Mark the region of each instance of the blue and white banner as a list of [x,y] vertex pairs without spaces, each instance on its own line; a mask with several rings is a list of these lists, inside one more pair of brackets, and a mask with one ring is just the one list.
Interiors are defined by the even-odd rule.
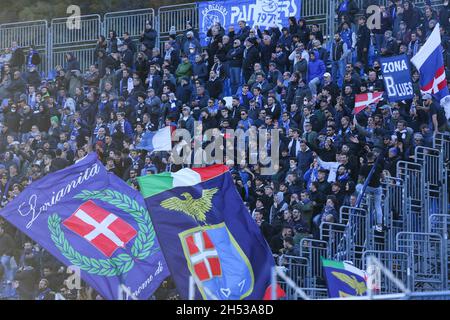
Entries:
[[140,143],[135,149],[146,150],[150,152],[157,151],[172,151],[171,132],[170,125],[165,127],[155,132],[148,132],[144,134]]
[[288,21],[289,17],[294,16],[298,19],[300,18],[301,0],[282,0],[278,1],[272,0],[247,0],[235,1],[231,0],[229,1],[211,1],[198,3],[200,24],[200,33],[204,37],[209,29],[215,22],[219,22],[226,30],[232,25],[238,31],[238,22],[244,19],[251,28],[257,24],[262,31],[274,24],[279,27],[288,26]]
[[409,66],[409,61],[406,55],[399,55],[380,59],[384,81],[386,89],[385,92],[387,93],[389,102],[399,101],[404,100],[413,99],[414,95],[413,88]]

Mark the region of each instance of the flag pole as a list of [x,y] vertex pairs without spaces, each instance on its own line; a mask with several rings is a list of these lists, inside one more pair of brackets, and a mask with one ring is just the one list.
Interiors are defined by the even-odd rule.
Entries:
[[277,283],[276,279],[277,277],[276,266],[273,266],[271,270],[271,300],[277,300],[276,297],[276,289]]
[[192,276],[190,276],[189,279],[189,296],[188,300],[194,300],[195,298],[195,284],[194,280]]

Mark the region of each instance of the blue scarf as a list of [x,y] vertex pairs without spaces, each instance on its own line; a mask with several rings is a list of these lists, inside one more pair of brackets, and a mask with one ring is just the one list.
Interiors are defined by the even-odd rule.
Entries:
[[341,12],[347,12],[348,8],[348,2],[349,2],[348,0],[344,0],[340,5],[339,10]]

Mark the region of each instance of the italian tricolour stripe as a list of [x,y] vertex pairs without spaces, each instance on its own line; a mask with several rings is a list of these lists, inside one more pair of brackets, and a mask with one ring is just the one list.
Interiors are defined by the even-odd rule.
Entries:
[[365,272],[359,269],[348,263],[340,261],[330,260],[326,259],[322,259],[322,263],[324,267],[330,267],[332,268],[344,270],[356,275],[361,276],[359,277],[365,278],[366,276]]
[[375,93],[371,93],[357,94],[355,97],[355,107],[353,111],[355,115],[362,111],[363,110],[368,106],[372,104],[375,104],[382,100],[382,97],[384,92],[373,92]]
[[322,258],[323,270],[327,285],[329,298],[340,298],[350,296],[361,296],[366,295],[367,289],[367,283],[366,285],[367,278],[365,272],[348,263],[339,261],[329,260]]
[[[140,180],[142,184],[151,183],[151,188],[140,188],[145,191],[143,194],[145,199],[146,198],[173,188],[187,186],[192,186],[219,176],[228,171],[228,167],[224,165],[214,165],[209,167],[199,168],[185,168],[178,171],[170,173],[168,172],[152,176],[152,181],[144,179]],[[157,180],[157,185],[154,181]]]
[[411,60],[411,61],[419,71],[420,77],[420,85],[422,93],[430,93],[444,106],[447,118],[450,118],[450,100],[445,71],[441,42],[439,23],[437,23],[434,29],[423,46],[415,56]]

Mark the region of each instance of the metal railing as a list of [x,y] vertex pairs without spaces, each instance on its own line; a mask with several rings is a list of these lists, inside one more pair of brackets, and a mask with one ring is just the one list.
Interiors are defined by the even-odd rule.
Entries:
[[48,27],[48,22],[45,20],[35,20],[37,21],[32,21],[4,24],[0,25],[0,50],[4,50],[11,47],[12,42],[16,41],[23,48],[28,49],[32,46],[34,46],[41,56],[41,62],[38,66],[38,70],[46,73],[49,67],[48,54],[49,50]]
[[[308,259],[308,267],[311,273],[307,283],[307,288],[326,289],[322,266],[321,265],[321,257],[327,258],[327,254],[328,252],[327,247],[328,243],[325,241],[307,238],[303,238],[300,242],[300,252],[299,256]],[[313,298],[314,298],[314,295],[309,295]],[[320,294],[320,291],[315,292]]]
[[435,134],[435,137],[433,141],[433,147],[436,149],[440,150],[444,157],[444,162],[447,166],[448,165],[450,161],[450,133],[447,132],[443,133],[439,132]]
[[67,23],[67,17],[51,19],[50,23],[44,20],[17,23],[5,24],[0,25],[0,50],[10,47],[13,41],[17,41],[19,45],[24,48],[34,45],[41,55],[42,61],[38,69],[48,74],[58,65],[65,66],[65,61],[64,57],[66,53],[73,53],[79,62],[81,71],[87,70],[90,65],[95,62],[94,49],[99,36],[103,35],[108,38],[108,31],[113,30],[117,32],[120,37],[123,32],[128,32],[133,40],[137,40],[144,29],[146,21],[149,20],[156,26],[154,8],[148,8],[146,9],[134,10],[106,13],[103,18],[97,14],[80,16],[80,28],[68,28]]
[[383,214],[386,228],[387,228],[386,240],[385,247],[386,245],[386,250],[391,251],[395,250],[396,234],[399,232],[403,231],[403,228],[406,224],[406,216],[404,212],[405,200],[405,192],[404,183],[401,178],[385,177],[382,184],[383,191],[385,196],[383,204]]
[[338,261],[345,260],[343,256],[339,255],[338,247],[341,240],[344,236],[345,230],[346,225],[336,223],[322,222],[320,226],[320,240],[327,242],[327,257],[336,260],[340,260]]
[[[284,267],[285,273],[293,282],[297,287],[302,288],[307,288],[309,284],[309,280],[311,277],[311,269],[307,267],[309,267],[308,259],[303,257],[295,256],[284,255],[279,257],[279,266]],[[299,297],[297,291],[292,288],[292,285],[289,285],[285,282],[279,282],[280,285],[286,293],[286,300],[297,300]]]
[[409,282],[411,291],[425,291],[442,290],[446,289],[447,283],[447,268],[444,259],[443,241],[442,236],[436,233],[404,232],[400,232],[397,236],[397,251],[403,252],[407,253],[409,258],[408,265],[411,271],[410,274],[411,278]]
[[[449,269],[450,255],[450,242],[448,237],[450,228],[450,215],[447,213],[443,214],[434,214],[430,215],[429,220],[429,233],[435,233],[440,234],[444,242],[443,249],[443,257],[446,262],[447,274]],[[447,282],[447,289],[450,288],[450,280],[448,277]]]
[[67,18],[56,18],[51,20],[51,43],[54,48],[64,46],[73,46],[79,44],[83,44],[92,42],[96,42],[99,36],[103,33],[100,15],[96,14],[94,15],[90,15],[80,16],[80,28],[74,28],[72,29],[67,27]]
[[[408,282],[409,267],[408,264],[408,254],[403,252],[389,251],[380,251],[368,250],[363,253],[363,262],[362,269],[366,270],[367,266],[367,257],[371,255],[376,257],[387,269],[391,271],[394,276],[405,284],[409,283]],[[390,278],[383,273],[381,273],[380,286],[377,291],[378,294],[385,294],[400,293],[401,291],[396,284],[392,282]]]
[[103,29],[103,33],[108,39],[109,37],[108,30],[118,30],[124,32],[128,32],[131,38],[135,40],[139,38],[145,27],[146,21],[150,22],[153,28],[155,28],[155,14],[153,8],[146,8],[137,10],[123,11],[107,13],[104,16]]
[[159,46],[162,50],[164,42],[168,40],[170,31],[173,26],[177,34],[186,30],[186,22],[189,21],[191,22],[193,28],[198,30],[200,24],[199,21],[198,8],[196,3],[187,3],[189,4],[184,4],[167,6],[163,6],[158,9],[157,14],[157,18],[158,42]]
[[404,181],[404,186],[407,197],[403,209],[403,213],[409,211],[409,214],[406,214],[406,231],[411,232],[425,232],[427,229],[428,216],[425,212],[425,196],[423,170],[422,165],[416,163],[403,161],[399,161],[397,164],[397,176]]
[[85,46],[74,49],[68,50],[67,48],[63,48],[55,49],[52,54],[53,54],[52,58],[55,66],[59,65],[63,66],[66,64],[66,60],[65,55],[70,52],[77,58],[80,63],[80,70],[87,70],[91,64],[95,64],[95,60],[93,48],[90,44]]
[[338,247],[338,256],[342,258],[342,260],[351,260],[356,267],[360,268],[362,264],[361,260],[363,251],[366,249],[366,243],[368,228],[370,228],[366,209],[344,206],[340,208],[341,222],[345,222],[345,235],[340,239]]

